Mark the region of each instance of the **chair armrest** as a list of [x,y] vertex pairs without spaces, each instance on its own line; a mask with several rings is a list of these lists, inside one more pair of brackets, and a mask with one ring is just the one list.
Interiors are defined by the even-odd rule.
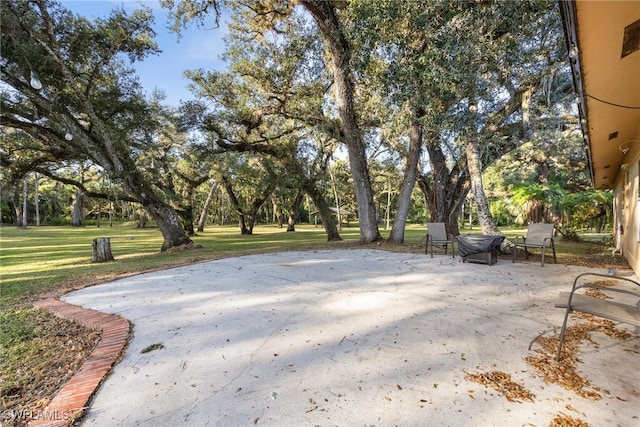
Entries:
[[[603,291],[607,291],[632,295],[636,297],[640,298],[640,283],[626,277],[606,275],[599,273],[582,273],[577,276],[569,293],[569,297],[568,304],[570,304],[573,296],[578,289],[586,288],[599,289]],[[620,281],[620,282],[632,284],[638,286],[638,291],[632,291],[624,289],[616,288],[612,286],[604,286],[588,283],[579,284],[579,280],[586,276],[600,277],[608,279]]]
[[[513,244],[516,245],[519,243],[523,244],[526,243],[526,237],[521,235],[517,236],[515,236]],[[522,242],[517,241],[520,239],[522,239]]]

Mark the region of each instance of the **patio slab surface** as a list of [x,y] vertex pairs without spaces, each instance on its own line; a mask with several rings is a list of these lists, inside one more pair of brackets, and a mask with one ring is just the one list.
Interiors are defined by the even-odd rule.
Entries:
[[[599,333],[581,347],[579,373],[601,390],[602,400],[593,401],[552,383],[545,383],[524,358],[536,354],[536,336],[557,334],[565,311],[553,307],[557,293],[569,290],[576,275],[588,271],[603,273],[607,271],[574,266],[504,261],[491,266],[460,262],[460,258],[357,249],[353,250],[290,252],[229,258],[135,276],[67,294],[63,301],[107,313],[121,315],[133,324],[133,337],[122,359],[96,393],[82,424],[86,426],[248,426],[353,425],[546,426],[561,413],[594,425],[638,425],[640,394],[640,339],[637,334],[627,340],[616,340]],[[465,378],[469,375],[494,371],[503,372],[535,396],[533,401],[508,401],[501,393]]]

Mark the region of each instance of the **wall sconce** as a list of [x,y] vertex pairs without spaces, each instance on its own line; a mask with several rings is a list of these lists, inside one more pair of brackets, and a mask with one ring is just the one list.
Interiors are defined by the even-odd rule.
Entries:
[[[627,153],[630,149],[629,144],[632,142],[640,142],[640,140],[630,140],[623,143],[618,147],[621,152],[625,155],[627,154]],[[626,144],[626,145],[624,148],[623,146]]]
[[627,146],[623,148],[622,146],[628,143],[625,142],[618,147],[620,151],[624,154],[626,154],[629,150],[630,149],[628,145]]

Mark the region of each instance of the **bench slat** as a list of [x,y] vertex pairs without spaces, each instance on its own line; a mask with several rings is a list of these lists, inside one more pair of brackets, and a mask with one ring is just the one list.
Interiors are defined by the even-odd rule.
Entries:
[[[581,294],[574,293],[571,306],[572,310],[581,312],[623,323],[629,324],[635,326],[640,327],[640,308],[628,304],[602,299]],[[555,308],[567,308],[570,292],[560,292],[555,304]]]

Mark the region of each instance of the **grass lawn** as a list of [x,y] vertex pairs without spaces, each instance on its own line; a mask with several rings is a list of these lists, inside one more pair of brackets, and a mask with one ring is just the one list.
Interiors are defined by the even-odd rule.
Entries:
[[[110,227],[76,227],[58,226],[30,227],[26,229],[5,226],[0,229],[0,304],[4,307],[24,302],[48,292],[58,292],[78,286],[109,280],[117,276],[224,257],[285,250],[298,250],[347,247],[358,242],[358,228],[345,228],[342,233],[343,242],[326,243],[326,235],[322,228],[301,225],[296,227],[296,232],[290,233],[276,226],[257,226],[251,236],[241,236],[237,226],[208,226],[204,232],[193,237],[194,241],[204,247],[200,250],[159,252],[163,237],[157,228],[138,229],[128,224],[121,224]],[[115,262],[92,263],[92,240],[98,237],[109,237]]]

